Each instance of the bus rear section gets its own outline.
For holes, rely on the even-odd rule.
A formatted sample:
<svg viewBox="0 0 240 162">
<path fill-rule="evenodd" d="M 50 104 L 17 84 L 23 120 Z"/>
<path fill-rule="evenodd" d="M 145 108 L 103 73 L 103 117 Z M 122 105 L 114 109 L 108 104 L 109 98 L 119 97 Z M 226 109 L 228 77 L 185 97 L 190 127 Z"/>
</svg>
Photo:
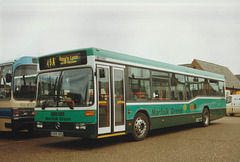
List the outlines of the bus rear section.
<svg viewBox="0 0 240 162">
<path fill-rule="evenodd" d="M 36 77 L 37 71 L 36 58 L 30 57 L 22 57 L 12 62 L 0 64 L 0 79 L 1 77 L 0 84 L 0 131 L 11 131 L 26 130 L 33 131 L 34 116 L 34 112 L 36 92 Z"/>
</svg>

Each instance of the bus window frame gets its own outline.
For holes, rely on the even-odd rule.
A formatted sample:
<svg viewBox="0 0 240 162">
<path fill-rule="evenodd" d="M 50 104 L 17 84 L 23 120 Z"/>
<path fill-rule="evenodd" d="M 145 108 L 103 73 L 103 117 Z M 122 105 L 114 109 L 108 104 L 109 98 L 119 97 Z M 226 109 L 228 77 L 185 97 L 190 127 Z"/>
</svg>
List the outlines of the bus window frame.
<svg viewBox="0 0 240 162">
<path fill-rule="evenodd" d="M 20 65 L 16 67 L 15 67 L 12 78 L 12 83 L 13 81 L 12 85 L 13 97 L 15 100 L 24 101 L 29 101 L 36 100 L 36 97 L 37 93 L 36 95 L 37 91 L 37 65 L 33 64 L 23 64 L 21 65 Z M 35 75 L 36 73 L 35 83 L 36 89 L 35 94 L 35 98 L 31 99 L 27 98 L 29 99 L 22 99 L 16 98 L 14 94 L 15 92 L 15 87 L 14 89 L 15 85 L 15 78 L 14 80 L 15 75 L 15 71 L 20 67 L 25 66 L 30 66 L 28 65 L 32 66 L 36 66 L 36 71 Z"/>
<path fill-rule="evenodd" d="M 151 101 L 159 102 L 159 101 L 163 102 L 164 101 L 170 101 L 171 99 L 171 86 L 170 77 L 171 73 L 170 72 L 162 71 L 158 70 L 150 69 L 151 79 L 150 78 L 151 84 L 150 82 L 151 88 L 150 86 L 151 92 Z M 161 83 L 164 79 L 168 84 L 168 87 L 166 87 L 166 96 L 164 99 L 163 97 L 158 99 L 154 98 L 153 94 L 156 92 L 153 92 L 153 72 L 165 73 L 168 75 L 166 76 L 160 76 L 157 78 L 161 80 Z M 163 91 L 163 90 L 159 93 L 161 94 Z M 162 89 L 162 84 L 161 87 Z M 156 80 L 156 77 L 155 78 Z"/>
<path fill-rule="evenodd" d="M 150 96 L 151 100 L 135 100 L 130 97 L 130 95 L 129 91 L 126 91 L 126 101 L 130 103 L 141 102 L 141 103 L 148 102 L 187 102 L 193 100 L 194 98 L 203 96 L 204 97 L 223 97 L 224 95 L 225 94 L 222 95 L 218 93 L 215 95 L 210 95 L 209 88 L 209 87 L 206 89 L 204 89 L 204 87 L 206 83 L 210 86 L 210 80 L 213 80 L 218 82 L 218 87 L 219 85 L 219 82 L 226 82 L 219 79 L 214 79 L 206 77 L 203 77 L 195 75 L 189 75 L 167 71 L 142 67 L 130 65 L 127 65 L 125 71 L 125 75 L 126 81 L 125 79 L 126 85 L 126 89 L 129 89 L 130 87 L 130 81 L 129 76 L 130 76 L 128 68 L 137 68 L 147 70 L 151 71 L 150 72 Z M 168 73 L 169 85 L 168 90 L 169 88 L 169 99 L 163 100 L 153 100 L 153 96 L 152 79 L 153 79 L 152 74 L 153 71 L 159 72 Z M 181 99 L 173 100 L 171 94 L 172 79 L 172 75 L 180 75 L 184 77 L 184 85 L 183 90 L 184 92 L 182 101 Z M 188 99 L 186 95 L 187 89 L 187 84 L 197 84 L 197 95 L 195 96 L 192 95 L 192 97 Z M 193 82 L 189 81 L 189 77 L 197 78 L 197 82 L 196 80 L 193 80 Z M 201 89 L 200 90 L 201 83 L 202 83 L 203 89 Z M 200 81 L 204 80 L 204 82 L 200 82 Z M 225 86 L 223 90 L 225 91 Z M 204 94 L 201 94 L 201 90 L 202 90 L 202 93 Z M 220 87 L 219 86 L 219 91 L 220 91 Z"/>
<path fill-rule="evenodd" d="M 55 68 L 44 70 L 41 72 L 37 74 L 37 83 L 36 100 L 36 107 L 42 107 L 42 104 L 38 104 L 39 100 L 38 102 L 39 94 L 39 80 L 38 78 L 40 74 L 55 72 L 60 72 L 60 75 L 58 76 L 62 76 L 62 72 L 66 70 L 80 69 L 85 68 L 90 68 L 92 73 L 93 90 L 93 95 L 92 104 L 87 106 L 77 106 L 73 107 L 75 108 L 91 107 L 96 103 L 95 98 L 96 100 L 95 91 L 95 73 L 92 66 L 85 66 L 87 65 L 83 66 L 85 65 L 81 66 L 67 67 Z M 62 109 L 60 108 L 68 107 L 67 105 L 65 106 L 46 106 L 49 107 L 53 108 L 54 107 L 58 108 Z M 61 83 L 58 83 L 57 87 L 59 88 L 59 84 Z"/>
</svg>

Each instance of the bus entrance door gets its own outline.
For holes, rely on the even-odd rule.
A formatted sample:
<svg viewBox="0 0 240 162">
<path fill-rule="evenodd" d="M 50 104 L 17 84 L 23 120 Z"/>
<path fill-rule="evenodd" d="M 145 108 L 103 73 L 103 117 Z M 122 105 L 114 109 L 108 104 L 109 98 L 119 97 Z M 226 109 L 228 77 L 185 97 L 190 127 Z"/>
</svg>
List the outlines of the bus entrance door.
<svg viewBox="0 0 240 162">
<path fill-rule="evenodd" d="M 125 130 L 125 95 L 124 68 L 115 66 L 98 65 L 97 68 L 97 78 L 98 100 L 98 135 L 109 134 L 113 134 L 126 131 Z"/>
</svg>

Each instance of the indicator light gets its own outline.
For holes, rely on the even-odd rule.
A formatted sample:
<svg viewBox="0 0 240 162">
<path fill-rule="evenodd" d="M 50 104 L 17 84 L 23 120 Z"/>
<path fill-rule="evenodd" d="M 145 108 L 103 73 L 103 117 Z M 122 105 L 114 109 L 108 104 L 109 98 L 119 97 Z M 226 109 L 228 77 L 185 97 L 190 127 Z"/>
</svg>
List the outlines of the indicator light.
<svg viewBox="0 0 240 162">
<path fill-rule="evenodd" d="M 95 116 L 95 111 L 85 111 L 85 116 Z"/>
</svg>

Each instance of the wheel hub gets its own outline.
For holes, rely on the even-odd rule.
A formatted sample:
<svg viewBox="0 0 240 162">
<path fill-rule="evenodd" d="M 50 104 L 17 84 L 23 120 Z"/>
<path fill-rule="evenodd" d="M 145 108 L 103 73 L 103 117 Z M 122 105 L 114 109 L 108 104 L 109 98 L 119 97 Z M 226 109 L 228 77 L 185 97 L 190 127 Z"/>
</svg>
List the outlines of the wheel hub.
<svg viewBox="0 0 240 162">
<path fill-rule="evenodd" d="M 144 120 L 140 119 L 138 119 L 135 124 L 136 131 L 138 135 L 143 135 L 146 131 L 146 122 Z"/>
</svg>

